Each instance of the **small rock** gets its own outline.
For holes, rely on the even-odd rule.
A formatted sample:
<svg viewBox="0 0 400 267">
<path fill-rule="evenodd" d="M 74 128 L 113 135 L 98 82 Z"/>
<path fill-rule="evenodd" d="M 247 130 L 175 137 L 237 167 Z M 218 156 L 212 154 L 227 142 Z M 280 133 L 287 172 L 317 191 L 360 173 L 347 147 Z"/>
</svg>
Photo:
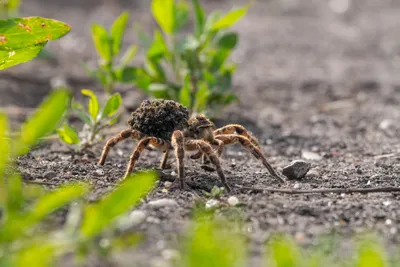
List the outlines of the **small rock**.
<svg viewBox="0 0 400 267">
<path fill-rule="evenodd" d="M 235 205 L 239 204 L 239 199 L 235 196 L 230 196 L 227 201 L 230 206 L 237 206 Z"/>
<path fill-rule="evenodd" d="M 313 160 L 318 161 L 322 159 L 322 158 L 323 157 L 318 154 L 317 153 L 306 150 L 303 150 L 302 153 L 302 158 L 306 159 L 307 160 Z"/>
<path fill-rule="evenodd" d="M 387 206 L 391 205 L 392 202 L 390 201 L 384 201 L 383 204 L 385 206 Z"/>
<path fill-rule="evenodd" d="M 381 122 L 379 125 L 379 127 L 380 129 L 386 131 L 384 130 L 388 130 L 393 124 L 393 121 L 388 119 L 386 119 L 382 121 Z"/>
<path fill-rule="evenodd" d="M 314 178 L 319 177 L 319 172 L 317 170 L 311 169 L 307 174 L 306 176 L 310 178 Z"/>
<path fill-rule="evenodd" d="M 392 224 L 392 220 L 390 219 L 386 219 L 385 224 L 386 225 L 391 225 Z"/>
<path fill-rule="evenodd" d="M 167 181 L 164 183 L 164 187 L 166 188 L 170 188 L 172 186 L 172 182 Z"/>
<path fill-rule="evenodd" d="M 116 153 L 120 156 L 123 156 L 124 153 L 123 152 L 121 149 L 117 149 Z"/>
<path fill-rule="evenodd" d="M 48 171 L 44 174 L 44 178 L 49 179 L 51 179 L 57 176 L 57 173 L 53 171 Z"/>
<path fill-rule="evenodd" d="M 96 169 L 95 174 L 98 176 L 103 176 L 104 174 L 104 170 L 102 169 Z"/>
<path fill-rule="evenodd" d="M 152 201 L 151 201 L 147 204 L 155 208 L 168 207 L 174 206 L 178 206 L 178 204 L 175 200 L 171 199 L 163 198 L 165 199 L 160 199 Z"/>
<path fill-rule="evenodd" d="M 299 183 L 295 183 L 294 187 L 292 188 L 297 189 L 301 188 L 300 187 L 300 184 Z"/>
<path fill-rule="evenodd" d="M 207 201 L 205 205 L 205 208 L 208 209 L 214 208 L 218 206 L 220 202 L 218 200 L 214 199 L 211 199 Z"/>
<path fill-rule="evenodd" d="M 146 220 L 147 223 L 150 223 L 159 224 L 161 221 L 159 218 L 151 216 L 149 216 Z"/>
<path fill-rule="evenodd" d="M 172 171 L 171 174 L 173 176 L 177 176 L 177 173 L 174 171 Z"/>
<path fill-rule="evenodd" d="M 294 160 L 296 161 L 293 161 L 287 166 L 283 168 L 282 173 L 284 175 L 290 180 L 299 180 L 303 178 L 307 173 L 310 169 L 310 164 L 304 161 L 298 160 Z"/>
<path fill-rule="evenodd" d="M 134 210 L 129 214 L 129 218 L 131 222 L 133 225 L 137 225 L 144 221 L 146 217 L 146 213 L 144 211 L 138 210 Z"/>
<path fill-rule="evenodd" d="M 161 252 L 162 257 L 166 260 L 174 260 L 179 258 L 180 256 L 180 255 L 179 251 L 172 249 L 166 249 Z"/>
</svg>

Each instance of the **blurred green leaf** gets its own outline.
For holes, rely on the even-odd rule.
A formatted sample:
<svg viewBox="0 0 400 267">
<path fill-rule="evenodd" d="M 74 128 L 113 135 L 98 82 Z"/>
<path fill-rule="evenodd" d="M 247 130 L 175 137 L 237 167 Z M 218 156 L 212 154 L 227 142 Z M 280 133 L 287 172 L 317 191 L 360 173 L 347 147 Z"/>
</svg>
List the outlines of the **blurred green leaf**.
<svg viewBox="0 0 400 267">
<path fill-rule="evenodd" d="M 16 18 L 4 20 L 0 20 L 0 51 L 8 51 L 14 54 L 16 49 L 26 48 L 47 43 L 47 41 L 59 39 L 65 35 L 71 30 L 70 26 L 60 21 L 38 17 L 27 17 L 23 18 Z"/>
<path fill-rule="evenodd" d="M 294 267 L 303 260 L 301 256 L 300 252 L 297 247 L 293 241 L 287 238 L 283 237 L 276 237 L 270 245 L 269 250 L 272 252 L 269 254 L 271 259 L 275 262 L 275 267 Z"/>
<path fill-rule="evenodd" d="M 210 94 L 210 92 L 206 83 L 204 82 L 200 82 L 198 91 L 196 92 L 195 99 L 194 110 L 199 111 L 197 112 L 205 110 L 207 105 L 207 100 Z"/>
<path fill-rule="evenodd" d="M 116 73 L 116 76 L 119 82 L 124 83 L 132 83 L 136 81 L 137 73 L 137 68 L 135 67 L 123 67 L 122 69 L 118 69 Z"/>
<path fill-rule="evenodd" d="M 153 96 L 157 98 L 161 98 L 168 99 L 169 98 L 168 87 L 167 85 L 158 83 L 153 83 L 151 84 L 150 84 L 148 89 L 149 93 L 153 95 Z"/>
<path fill-rule="evenodd" d="M 18 10 L 21 4 L 21 0 L 8 0 L 7 4 L 7 8 L 11 10 Z"/>
<path fill-rule="evenodd" d="M 175 18 L 174 21 L 174 32 L 177 32 L 186 25 L 187 22 L 189 17 L 189 8 L 186 2 L 182 1 L 181 1 L 177 3 L 176 2 L 174 9 Z"/>
<path fill-rule="evenodd" d="M 9 129 L 8 128 L 8 120 L 7 116 L 3 113 L 0 113 L 0 177 L 2 177 L 3 171 L 9 159 L 10 155 L 10 143 L 11 139 L 8 138 L 8 134 Z M 0 187 L 2 184 L 2 182 L 0 182 Z"/>
<path fill-rule="evenodd" d="M 358 261 L 356 265 L 358 267 L 383 267 L 387 266 L 384 254 L 382 250 L 376 244 L 369 241 L 364 242 L 366 243 L 361 244 L 360 248 L 358 252 Z"/>
<path fill-rule="evenodd" d="M 198 39 L 200 37 L 203 32 L 204 27 L 205 23 L 205 13 L 201 6 L 199 2 L 199 0 L 192 0 L 192 3 L 194 7 L 195 15 L 195 35 Z"/>
<path fill-rule="evenodd" d="M 12 254 L 12 259 L 10 267 L 12 266 L 17 267 L 29 266 L 30 267 L 49 267 L 54 266 L 57 249 L 55 245 L 48 242 L 44 241 L 44 243 L 38 243 L 30 245 L 22 249 L 13 255 Z"/>
<path fill-rule="evenodd" d="M 112 47 L 112 54 L 114 55 L 118 55 L 120 51 L 122 44 L 123 38 L 126 28 L 129 17 L 129 13 L 127 12 L 123 12 L 114 22 L 112 25 L 111 29 Z"/>
<path fill-rule="evenodd" d="M 93 24 L 91 28 L 92 33 L 92 37 L 94 44 L 95 47 L 100 57 L 101 57 L 107 62 L 111 61 L 112 57 L 112 49 L 110 36 L 105 28 L 98 24 Z"/>
<path fill-rule="evenodd" d="M 118 122 L 121 116 L 122 115 L 118 115 L 113 117 L 112 117 L 108 123 L 106 124 L 110 126 Z"/>
<path fill-rule="evenodd" d="M 83 107 L 80 103 L 73 101 L 72 102 L 72 109 L 77 116 L 86 124 L 90 126 L 93 126 L 93 121 L 92 123 L 91 115 L 84 111 Z"/>
<path fill-rule="evenodd" d="M 3 70 L 19 64 L 24 63 L 31 60 L 36 57 L 46 44 L 47 43 L 41 43 L 36 45 L 24 47 L 25 48 L 14 49 L 13 51 L 1 50 L 0 51 L 0 70 Z"/>
<path fill-rule="evenodd" d="M 136 54 L 138 49 L 136 45 L 131 45 L 124 54 L 120 61 L 121 63 L 121 67 L 125 67 L 127 65 L 132 61 Z"/>
<path fill-rule="evenodd" d="M 221 48 L 230 50 L 236 47 L 238 41 L 238 37 L 237 33 L 231 32 L 227 32 L 223 34 L 218 41 L 218 46 Z"/>
<path fill-rule="evenodd" d="M 169 34 L 174 32 L 175 26 L 175 1 L 173 0 L 152 0 L 152 13 L 155 19 L 164 32 Z"/>
<path fill-rule="evenodd" d="M 80 142 L 80 140 L 77 132 L 75 128 L 69 127 L 65 122 L 62 128 L 57 129 L 58 134 L 62 141 L 68 144 L 79 144 Z"/>
<path fill-rule="evenodd" d="M 30 147 L 34 145 L 38 142 L 40 138 L 54 131 L 59 121 L 62 117 L 64 113 L 67 109 L 71 97 L 70 93 L 66 90 L 56 90 L 51 93 L 44 101 L 39 107 L 35 113 L 25 122 L 21 129 L 20 137 L 18 137 L 15 143 L 16 147 L 17 147 L 16 152 L 19 155 L 25 154 L 29 151 Z"/>
<path fill-rule="evenodd" d="M 150 36 L 145 32 L 141 29 L 141 26 L 136 24 L 135 26 L 135 30 L 139 40 L 140 46 L 147 50 L 148 49 L 149 49 L 153 42 L 151 36 Z"/>
<path fill-rule="evenodd" d="M 215 72 L 219 70 L 222 67 L 226 60 L 229 56 L 231 52 L 230 50 L 225 49 L 221 49 L 217 51 L 217 52 L 212 58 L 210 69 L 211 72 Z"/>
<path fill-rule="evenodd" d="M 225 15 L 220 19 L 214 23 L 212 29 L 214 30 L 218 30 L 228 28 L 232 26 L 246 14 L 248 9 L 248 6 L 244 6 L 244 7 L 236 9 L 235 9 L 231 11 Z"/>
<path fill-rule="evenodd" d="M 147 56 L 150 60 L 157 59 L 161 57 L 166 55 L 168 53 L 168 49 L 164 39 L 160 31 L 156 30 L 155 29 L 154 36 L 154 40 L 151 46 L 147 52 Z"/>
<path fill-rule="evenodd" d="M 88 206 L 85 210 L 84 215 L 85 215 L 82 223 L 81 232 L 82 236 L 89 238 L 99 235 L 103 229 L 113 222 L 114 222 L 117 217 L 127 212 L 137 204 L 140 200 L 143 197 L 152 189 L 158 175 L 154 172 L 145 172 L 132 175 L 123 181 L 114 191 L 110 193 L 102 200 L 96 204 Z"/>
<path fill-rule="evenodd" d="M 138 87 L 146 92 L 149 90 L 149 87 L 153 79 L 149 76 L 145 70 L 141 69 L 137 69 L 136 73 L 137 75 L 135 80 L 136 84 Z"/>
<path fill-rule="evenodd" d="M 180 264 L 177 266 L 200 267 L 208 267 L 212 266 L 225 267 L 239 267 L 246 266 L 246 244 L 244 238 L 232 230 L 236 227 L 234 224 L 227 221 L 216 222 L 212 220 L 205 220 L 197 219 L 192 229 L 190 239 L 184 244 L 184 252 Z"/>
<path fill-rule="evenodd" d="M 7 216 L 11 217 L 15 214 L 22 210 L 23 204 L 24 204 L 24 200 L 22 188 L 22 181 L 20 176 L 16 174 L 15 174 L 10 177 L 9 176 L 6 182 L 7 184 L 7 191 L 6 208 Z"/>
<path fill-rule="evenodd" d="M 164 70 L 161 64 L 156 60 L 148 59 L 149 60 L 145 60 L 145 67 L 148 73 L 151 75 L 154 82 L 166 82 L 166 75 Z"/>
<path fill-rule="evenodd" d="M 101 118 L 111 117 L 112 116 L 117 112 L 119 108 L 122 103 L 122 99 L 119 93 L 115 93 L 110 97 L 109 98 L 103 110 Z"/>
<path fill-rule="evenodd" d="M 179 98 L 182 105 L 187 107 L 191 107 L 191 87 L 190 74 L 189 74 L 185 77 L 182 89 L 180 91 L 180 96 Z"/>
<path fill-rule="evenodd" d="M 82 94 L 89 97 L 88 107 L 89 113 L 91 116 L 94 122 L 98 121 L 97 120 L 97 117 L 99 113 L 99 106 L 98 99 L 94 92 L 88 89 L 84 89 L 80 91 Z"/>
</svg>

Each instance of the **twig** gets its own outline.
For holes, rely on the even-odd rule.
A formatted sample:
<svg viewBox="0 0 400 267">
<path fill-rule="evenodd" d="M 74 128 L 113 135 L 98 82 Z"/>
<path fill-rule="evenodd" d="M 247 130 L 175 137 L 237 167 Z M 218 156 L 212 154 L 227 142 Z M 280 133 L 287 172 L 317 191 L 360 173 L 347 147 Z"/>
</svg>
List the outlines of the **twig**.
<svg viewBox="0 0 400 267">
<path fill-rule="evenodd" d="M 321 194 L 330 193 L 339 194 L 346 193 L 344 194 L 359 193 L 383 193 L 400 192 L 400 187 L 387 187 L 365 188 L 337 188 L 319 189 L 303 190 L 281 189 L 268 188 L 250 187 L 235 185 L 235 187 L 247 191 L 264 192 L 279 193 L 295 195 L 293 194 Z"/>
</svg>

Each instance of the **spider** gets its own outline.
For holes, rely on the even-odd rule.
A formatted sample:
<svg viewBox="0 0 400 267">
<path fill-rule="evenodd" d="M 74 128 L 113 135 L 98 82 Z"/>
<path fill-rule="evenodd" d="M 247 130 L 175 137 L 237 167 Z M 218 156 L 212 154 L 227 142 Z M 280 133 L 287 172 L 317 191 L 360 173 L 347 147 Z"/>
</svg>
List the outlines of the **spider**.
<svg viewBox="0 0 400 267">
<path fill-rule="evenodd" d="M 184 157 L 185 151 L 197 151 L 197 153 L 190 158 L 195 159 L 202 157 L 204 164 L 212 163 L 214 166 L 222 183 L 228 192 L 231 191 L 220 164 L 220 157 L 223 152 L 224 146 L 238 143 L 259 159 L 273 177 L 277 178 L 281 182 L 285 181 L 276 173 L 263 154 L 256 138 L 242 126 L 237 124 L 232 124 L 216 129 L 213 123 L 204 115 L 196 115 L 190 119 L 188 109 L 175 101 L 169 100 L 146 100 L 141 103 L 140 107 L 132 113 L 132 117 L 128 122 L 130 129 L 124 130 L 117 135 L 108 140 L 104 147 L 100 158 L 98 164 L 103 165 L 111 148 L 124 139 L 131 138 L 139 140 L 138 144 L 132 153 L 126 171 L 124 179 L 130 174 L 144 149 L 151 147 L 163 152 L 163 156 L 159 168 L 166 169 L 169 152 L 173 148 L 177 161 L 177 171 L 178 175 L 174 182 L 174 186 L 178 186 L 182 189 L 186 187 L 184 179 Z M 208 170 L 214 170 L 210 166 Z M 215 146 L 216 150 L 212 147 Z"/>
</svg>

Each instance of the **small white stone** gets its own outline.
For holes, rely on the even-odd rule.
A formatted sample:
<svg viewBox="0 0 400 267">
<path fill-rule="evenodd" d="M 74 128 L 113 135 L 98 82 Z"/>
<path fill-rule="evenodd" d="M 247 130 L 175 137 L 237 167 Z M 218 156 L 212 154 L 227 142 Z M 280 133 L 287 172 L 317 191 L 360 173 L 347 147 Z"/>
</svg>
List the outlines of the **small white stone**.
<svg viewBox="0 0 400 267">
<path fill-rule="evenodd" d="M 383 204 L 385 206 L 387 206 L 391 205 L 392 202 L 390 201 L 384 201 Z"/>
<path fill-rule="evenodd" d="M 174 171 L 172 171 L 171 174 L 173 176 L 177 176 L 177 173 Z"/>
<path fill-rule="evenodd" d="M 166 260 L 172 260 L 177 259 L 181 256 L 180 255 L 179 251 L 172 249 L 166 249 L 161 252 L 162 257 Z"/>
<path fill-rule="evenodd" d="M 120 149 L 116 149 L 118 150 L 116 151 L 119 156 L 123 156 L 124 152 Z"/>
<path fill-rule="evenodd" d="M 217 200 L 215 199 L 211 199 L 207 201 L 205 205 L 205 207 L 206 209 L 210 209 L 218 206 L 220 202 Z"/>
<path fill-rule="evenodd" d="M 306 176 L 309 178 L 314 178 L 319 177 L 319 172 L 317 170 L 311 169 L 307 174 Z"/>
<path fill-rule="evenodd" d="M 390 128 L 393 124 L 393 121 L 388 119 L 386 119 L 380 122 L 382 123 L 379 124 L 379 128 L 382 130 L 386 130 Z"/>
<path fill-rule="evenodd" d="M 133 210 L 129 215 L 129 219 L 130 219 L 132 224 L 135 225 L 137 225 L 144 221 L 146 217 L 146 213 L 144 211 L 138 210 Z"/>
<path fill-rule="evenodd" d="M 164 187 L 166 188 L 170 188 L 172 186 L 172 182 L 167 181 L 164 183 Z"/>
<path fill-rule="evenodd" d="M 392 224 L 392 220 L 390 219 L 386 219 L 385 224 L 387 225 L 391 225 Z"/>
<path fill-rule="evenodd" d="M 322 159 L 322 157 L 318 154 L 307 150 L 303 150 L 302 153 L 302 158 L 309 160 L 313 160 L 318 161 Z"/>
<path fill-rule="evenodd" d="M 148 204 L 153 207 L 158 208 L 165 207 L 170 206 L 168 207 L 174 206 L 178 206 L 178 204 L 174 199 L 170 199 L 164 198 L 165 199 L 160 199 L 152 201 L 151 200 Z"/>
<path fill-rule="evenodd" d="M 96 173 L 97 176 L 103 176 L 104 174 L 104 170 L 102 169 L 96 169 L 95 173 Z"/>
<path fill-rule="evenodd" d="M 161 221 L 159 218 L 151 216 L 149 216 L 148 218 L 147 216 L 146 222 L 148 223 L 159 224 Z"/>
<path fill-rule="evenodd" d="M 230 206 L 235 206 L 239 204 L 239 199 L 235 196 L 230 196 L 227 201 Z"/>
<path fill-rule="evenodd" d="M 295 183 L 293 188 L 295 189 L 299 189 L 300 188 L 300 184 L 299 183 Z"/>
</svg>

